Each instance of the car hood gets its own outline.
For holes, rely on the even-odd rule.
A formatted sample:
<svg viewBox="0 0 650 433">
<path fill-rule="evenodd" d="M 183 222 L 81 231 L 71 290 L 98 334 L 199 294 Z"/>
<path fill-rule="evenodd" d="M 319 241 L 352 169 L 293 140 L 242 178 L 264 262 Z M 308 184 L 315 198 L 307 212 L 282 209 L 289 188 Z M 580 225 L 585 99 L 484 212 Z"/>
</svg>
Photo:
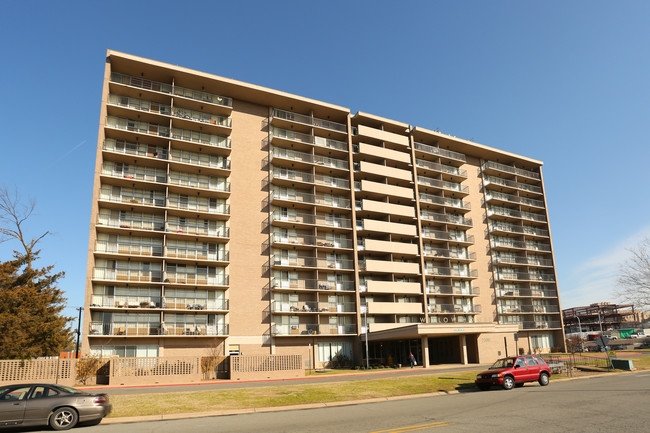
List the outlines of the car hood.
<svg viewBox="0 0 650 433">
<path fill-rule="evenodd" d="M 485 370 L 477 374 L 483 375 L 499 373 L 502 372 L 513 369 L 509 367 L 505 367 L 507 368 L 491 369 Z"/>
</svg>

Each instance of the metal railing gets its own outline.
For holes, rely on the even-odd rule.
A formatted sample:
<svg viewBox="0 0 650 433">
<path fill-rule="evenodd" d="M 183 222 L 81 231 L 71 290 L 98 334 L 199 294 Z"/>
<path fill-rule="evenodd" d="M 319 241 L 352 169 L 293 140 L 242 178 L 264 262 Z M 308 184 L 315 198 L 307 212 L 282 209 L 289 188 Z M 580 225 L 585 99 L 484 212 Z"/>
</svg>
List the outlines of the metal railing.
<svg viewBox="0 0 650 433">
<path fill-rule="evenodd" d="M 478 278 L 478 271 L 469 269 L 463 270 L 446 267 L 425 266 L 425 275 L 440 276 L 462 277 L 469 278 Z"/>
<path fill-rule="evenodd" d="M 272 117 L 312 126 L 328 129 L 340 132 L 347 132 L 347 126 L 343 124 L 310 116 L 274 108 L 272 111 Z"/>
<path fill-rule="evenodd" d="M 436 314 L 469 314 L 480 313 L 481 309 L 480 305 L 469 305 L 447 304 L 430 303 L 427 307 L 429 313 Z"/>
<path fill-rule="evenodd" d="M 187 120 L 195 121 L 208 124 L 230 128 L 231 126 L 231 118 L 227 116 L 222 116 L 204 112 L 200 111 L 191 110 L 186 108 L 174 107 L 171 114 L 175 117 Z"/>
<path fill-rule="evenodd" d="M 457 215 L 436 213 L 427 211 L 421 211 L 421 219 L 426 220 L 433 221 L 441 223 L 448 223 L 458 225 L 468 226 L 472 227 L 472 219 Z"/>
<path fill-rule="evenodd" d="M 419 198 L 420 202 L 436 204 L 443 206 L 455 208 L 460 209 L 464 209 L 468 210 L 472 208 L 471 207 L 469 202 L 463 202 L 463 200 L 453 198 L 437 196 L 424 193 L 420 193 Z"/>
<path fill-rule="evenodd" d="M 277 243 L 292 244 L 308 246 L 319 246 L 335 248 L 352 248 L 352 241 L 349 239 L 327 239 L 326 237 L 310 235 L 286 235 L 279 233 L 272 233 L 271 238 L 271 243 Z"/>
<path fill-rule="evenodd" d="M 327 157 L 320 155 L 314 155 L 303 152 L 295 151 L 281 147 L 273 146 L 271 154 L 271 161 L 275 158 L 308 163 L 326 167 L 348 170 L 349 166 L 348 161 Z"/>
<path fill-rule="evenodd" d="M 481 293 L 479 287 L 463 288 L 447 285 L 427 285 L 427 293 L 430 294 L 446 295 L 467 296 L 477 296 Z"/>
<path fill-rule="evenodd" d="M 138 121 L 131 119 L 123 118 L 112 116 L 107 116 L 106 121 L 106 126 L 112 128 L 145 134 L 168 138 L 170 135 L 170 129 L 168 126 L 150 123 L 142 121 Z"/>
<path fill-rule="evenodd" d="M 549 290 L 521 288 L 514 289 L 508 288 L 497 288 L 496 293 L 497 297 L 556 297 L 557 295 L 556 290 Z"/>
<path fill-rule="evenodd" d="M 284 279 L 272 277 L 270 286 L 272 290 L 300 289 L 307 290 L 336 291 L 354 291 L 355 289 L 354 281 L 343 281 L 339 282 L 315 279 Z"/>
<path fill-rule="evenodd" d="M 459 183 L 441 180 L 431 178 L 423 176 L 417 176 L 418 184 L 428 186 L 434 187 L 446 190 L 464 193 L 469 193 L 469 187 L 463 186 Z"/>
<path fill-rule="evenodd" d="M 463 162 L 466 162 L 466 156 L 461 153 L 439 148 L 440 147 L 423 144 L 415 141 L 415 149 L 428 153 L 438 155 L 450 159 L 452 159 Z"/>
<path fill-rule="evenodd" d="M 276 167 L 269 175 L 269 181 L 276 179 L 281 179 L 301 182 L 333 187 L 349 189 L 350 184 L 349 180 L 333 176 L 326 176 L 318 174 L 316 175 L 306 172 L 292 170 L 292 171 L 283 170 Z"/>
<path fill-rule="evenodd" d="M 416 158 L 416 166 L 434 171 L 452 175 L 464 178 L 467 178 L 467 171 L 456 167 L 438 163 L 428 161 Z"/>
<path fill-rule="evenodd" d="M 307 256 L 283 257 L 276 255 L 272 255 L 269 261 L 269 265 L 276 267 L 312 267 L 347 270 L 352 270 L 354 265 L 354 261 L 347 259 L 330 260 L 330 259 Z"/>
<path fill-rule="evenodd" d="M 425 248 L 422 254 L 426 257 L 442 258 L 476 260 L 476 252 L 469 252 L 465 250 L 459 251 L 455 251 L 447 249 L 435 248 Z"/>
<path fill-rule="evenodd" d="M 177 128 L 171 128 L 171 137 L 172 139 L 208 145 L 213 147 L 226 148 L 231 148 L 231 142 L 230 137 L 211 134 L 201 132 L 192 130 Z"/>
<path fill-rule="evenodd" d="M 229 281 L 228 275 L 210 276 L 202 274 L 182 273 L 174 273 L 169 271 L 165 273 L 165 278 L 163 282 L 167 283 L 197 285 L 216 285 L 223 286 L 228 285 Z"/>
<path fill-rule="evenodd" d="M 286 222 L 307 224 L 314 225 L 323 225 L 332 227 L 351 228 L 352 226 L 351 219 L 347 218 L 337 217 L 326 214 L 312 214 L 297 212 L 293 214 L 286 214 L 281 211 L 277 210 L 270 215 L 270 221 Z"/>
<path fill-rule="evenodd" d="M 544 208 L 544 202 L 540 200 L 531 199 L 526 197 L 522 197 L 504 193 L 488 190 L 486 194 L 486 201 L 497 200 L 506 201 L 506 202 L 523 204 L 540 208 Z"/>
<path fill-rule="evenodd" d="M 100 253 L 117 254 L 137 255 L 148 256 L 162 256 L 163 250 L 162 240 L 158 243 L 155 244 L 150 242 L 145 243 L 133 242 L 130 243 L 126 242 L 119 242 L 119 243 L 97 240 L 95 251 Z"/>
<path fill-rule="evenodd" d="M 343 198 L 338 196 L 325 195 L 321 194 L 314 194 L 298 191 L 292 191 L 284 192 L 273 190 L 270 194 L 271 200 L 283 200 L 304 203 L 320 205 L 349 209 L 351 203 L 350 199 Z"/>
<path fill-rule="evenodd" d="M 170 160 L 176 162 L 193 165 L 230 170 L 231 165 L 230 161 L 227 157 L 186 151 L 181 151 L 176 149 L 172 149 L 170 155 Z"/>
<path fill-rule="evenodd" d="M 503 231 L 511 233 L 515 233 L 546 237 L 550 236 L 548 230 L 543 229 L 534 227 L 526 226 L 519 226 L 517 225 L 494 221 L 489 221 L 489 226 L 490 232 Z"/>
<path fill-rule="evenodd" d="M 467 235 L 463 232 L 459 233 L 461 234 L 450 232 L 444 231 L 434 230 L 424 227 L 422 231 L 422 237 L 429 238 L 459 242 L 468 243 L 474 243 L 474 235 Z"/>
<path fill-rule="evenodd" d="M 539 194 L 542 194 L 542 188 L 539 186 L 515 181 L 501 178 L 495 176 L 485 175 L 484 178 L 484 182 L 486 185 L 493 184 L 509 187 L 522 190 Z"/>
<path fill-rule="evenodd" d="M 541 179 L 540 174 L 532 171 L 519 168 L 512 166 L 490 161 L 485 161 L 482 168 L 484 170 L 492 169 L 508 173 L 522 176 L 534 179 Z"/>
<path fill-rule="evenodd" d="M 327 138 L 288 130 L 275 127 L 271 129 L 271 134 L 273 138 L 276 138 L 299 142 L 316 146 L 339 150 L 346 151 L 348 147 L 347 143 Z"/>
<path fill-rule="evenodd" d="M 162 270 L 150 270 L 128 269 L 118 269 L 95 267 L 93 271 L 94 278 L 100 280 L 127 281 L 162 282 Z"/>
</svg>

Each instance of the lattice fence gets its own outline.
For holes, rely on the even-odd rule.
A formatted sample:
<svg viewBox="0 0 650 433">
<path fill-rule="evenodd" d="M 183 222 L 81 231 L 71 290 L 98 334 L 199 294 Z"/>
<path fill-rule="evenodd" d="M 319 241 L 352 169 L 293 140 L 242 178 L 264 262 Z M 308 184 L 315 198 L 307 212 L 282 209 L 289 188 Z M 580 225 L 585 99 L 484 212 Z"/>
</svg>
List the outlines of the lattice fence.
<svg viewBox="0 0 650 433">
<path fill-rule="evenodd" d="M 73 384 L 75 380 L 76 370 L 76 360 L 72 359 L 60 359 L 55 359 L 15 360 L 6 360 L 0 361 L 0 384 L 10 383 L 49 382 L 67 384 Z"/>
</svg>

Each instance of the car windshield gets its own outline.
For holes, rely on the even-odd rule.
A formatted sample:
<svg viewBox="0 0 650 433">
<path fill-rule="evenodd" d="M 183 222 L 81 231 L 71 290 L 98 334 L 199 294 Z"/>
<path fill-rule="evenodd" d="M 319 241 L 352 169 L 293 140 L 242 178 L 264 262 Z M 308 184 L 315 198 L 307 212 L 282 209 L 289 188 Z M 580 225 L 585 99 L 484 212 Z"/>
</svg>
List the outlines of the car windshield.
<svg viewBox="0 0 650 433">
<path fill-rule="evenodd" d="M 514 365 L 515 359 L 516 358 L 504 358 L 496 361 L 490 368 L 491 369 L 499 369 L 511 367 Z"/>
</svg>

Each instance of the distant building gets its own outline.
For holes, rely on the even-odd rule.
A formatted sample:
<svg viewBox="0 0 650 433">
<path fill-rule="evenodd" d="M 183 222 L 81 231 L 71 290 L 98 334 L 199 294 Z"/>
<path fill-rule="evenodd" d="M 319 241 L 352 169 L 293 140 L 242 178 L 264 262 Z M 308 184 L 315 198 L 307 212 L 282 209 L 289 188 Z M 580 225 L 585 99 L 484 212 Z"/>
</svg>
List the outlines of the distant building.
<svg viewBox="0 0 650 433">
<path fill-rule="evenodd" d="M 580 332 L 597 332 L 624 329 L 632 329 L 641 327 L 641 322 L 645 313 L 635 311 L 633 304 L 613 304 L 606 302 L 595 303 L 588 306 L 576 307 L 562 310 L 565 333 L 568 334 Z"/>
</svg>

